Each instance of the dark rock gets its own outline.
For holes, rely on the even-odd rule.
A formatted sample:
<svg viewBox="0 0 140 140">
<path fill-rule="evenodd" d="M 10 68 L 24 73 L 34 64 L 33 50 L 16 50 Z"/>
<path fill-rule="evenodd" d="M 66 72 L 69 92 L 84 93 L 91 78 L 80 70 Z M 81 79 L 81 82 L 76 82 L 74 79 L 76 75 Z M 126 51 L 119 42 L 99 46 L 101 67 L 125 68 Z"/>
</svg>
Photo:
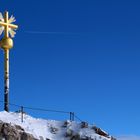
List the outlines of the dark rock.
<svg viewBox="0 0 140 140">
<path fill-rule="evenodd" d="M 21 135 L 21 139 L 19 140 L 38 140 L 36 139 L 32 136 L 32 135 L 25 132 L 22 132 Z"/>
<path fill-rule="evenodd" d="M 66 127 L 71 123 L 69 121 L 65 121 L 62 127 Z"/>
<path fill-rule="evenodd" d="M 1 120 L 0 123 L 0 133 L 3 125 L 3 122 Z"/>
<path fill-rule="evenodd" d="M 20 131 L 24 131 L 24 129 L 20 126 L 19 125 L 15 125 L 15 128 Z"/>
<path fill-rule="evenodd" d="M 73 136 L 72 137 L 70 140 L 81 140 L 80 136 L 81 135 L 77 134 Z"/>
<path fill-rule="evenodd" d="M 95 126 L 92 127 L 92 128 L 95 132 L 95 133 L 100 135 L 101 136 L 105 136 L 103 137 L 109 138 L 109 134 L 107 134 L 107 133 L 103 131 L 99 128 Z"/>
<path fill-rule="evenodd" d="M 3 125 L 1 129 L 1 136 L 2 136 L 7 140 L 19 140 L 20 136 L 19 133 L 15 128 L 15 127 L 10 124 L 6 123 L 3 123 Z"/>
<path fill-rule="evenodd" d="M 81 122 L 81 128 L 88 128 L 88 123 L 86 122 Z"/>
<path fill-rule="evenodd" d="M 18 125 L 13 125 L 9 123 L 7 123 L 0 121 L 0 139 L 9 140 L 37 140 L 37 139 L 33 137 L 33 135 L 26 133 L 22 127 Z"/>
<path fill-rule="evenodd" d="M 69 129 L 67 129 L 65 136 L 68 137 L 72 137 L 73 135 L 73 130 Z"/>
<path fill-rule="evenodd" d="M 56 134 L 58 130 L 58 128 L 52 127 L 50 127 L 50 131 L 52 134 Z"/>
</svg>

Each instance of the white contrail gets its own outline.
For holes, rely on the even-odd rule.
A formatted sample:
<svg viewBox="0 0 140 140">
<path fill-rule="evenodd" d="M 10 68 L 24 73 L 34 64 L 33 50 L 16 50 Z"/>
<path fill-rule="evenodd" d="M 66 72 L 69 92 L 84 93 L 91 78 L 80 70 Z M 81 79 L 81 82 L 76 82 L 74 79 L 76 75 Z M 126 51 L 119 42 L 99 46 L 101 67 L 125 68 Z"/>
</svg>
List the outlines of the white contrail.
<svg viewBox="0 0 140 140">
<path fill-rule="evenodd" d="M 25 33 L 36 34 L 72 34 L 68 32 L 47 32 L 43 31 L 45 32 L 41 31 L 25 31 Z"/>
<path fill-rule="evenodd" d="M 67 32 L 54 32 L 40 31 L 24 31 L 25 33 L 34 34 L 68 34 L 66 35 L 71 34 L 78 34 L 80 33 Z"/>
</svg>

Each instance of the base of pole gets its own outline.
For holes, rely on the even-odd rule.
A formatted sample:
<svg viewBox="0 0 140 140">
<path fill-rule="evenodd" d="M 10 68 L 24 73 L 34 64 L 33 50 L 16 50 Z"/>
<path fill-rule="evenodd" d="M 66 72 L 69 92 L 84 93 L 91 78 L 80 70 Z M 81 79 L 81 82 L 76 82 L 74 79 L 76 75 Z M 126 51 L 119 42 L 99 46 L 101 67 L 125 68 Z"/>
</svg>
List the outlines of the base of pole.
<svg viewBox="0 0 140 140">
<path fill-rule="evenodd" d="M 8 112 L 9 112 L 9 107 L 8 98 L 8 94 L 4 94 L 4 110 Z"/>
</svg>

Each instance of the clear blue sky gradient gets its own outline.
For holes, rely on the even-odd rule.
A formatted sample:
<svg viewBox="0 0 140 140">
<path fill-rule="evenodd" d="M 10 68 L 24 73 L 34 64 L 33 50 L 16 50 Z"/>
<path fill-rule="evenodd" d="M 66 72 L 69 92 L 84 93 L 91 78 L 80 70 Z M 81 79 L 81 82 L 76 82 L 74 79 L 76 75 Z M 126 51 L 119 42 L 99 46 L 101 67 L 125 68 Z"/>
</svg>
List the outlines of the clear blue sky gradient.
<svg viewBox="0 0 140 140">
<path fill-rule="evenodd" d="M 135 0 L 131 1 L 127 0 L 118 0 L 116 1 L 110 0 L 30 0 L 5 0 L 0 2 L 0 12 L 7 10 L 16 17 L 19 28 L 16 36 L 14 40 L 14 49 L 11 50 L 10 55 L 10 101 L 13 103 L 29 106 L 70 111 L 74 111 L 82 119 L 95 124 L 106 130 L 113 135 L 130 134 L 140 134 L 140 108 L 140 37 L 140 0 Z M 3 53 L 1 49 L 0 54 L 0 98 L 3 99 Z M 58 117 L 56 113 L 56 118 Z"/>
</svg>

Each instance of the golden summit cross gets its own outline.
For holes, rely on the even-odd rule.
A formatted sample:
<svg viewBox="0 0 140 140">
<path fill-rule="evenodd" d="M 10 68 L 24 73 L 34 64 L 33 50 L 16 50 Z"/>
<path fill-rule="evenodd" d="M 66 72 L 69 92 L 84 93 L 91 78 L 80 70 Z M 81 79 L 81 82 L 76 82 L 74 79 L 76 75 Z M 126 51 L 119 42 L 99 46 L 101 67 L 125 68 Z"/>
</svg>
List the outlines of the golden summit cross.
<svg viewBox="0 0 140 140">
<path fill-rule="evenodd" d="M 18 28 L 18 26 L 11 23 L 15 22 L 15 19 L 12 15 L 9 19 L 8 11 L 7 10 L 4 14 L 4 17 L 0 12 L 0 36 L 4 31 L 4 36 L 0 42 L 0 46 L 4 51 L 4 109 L 5 111 L 9 111 L 9 51 L 13 46 L 13 42 L 12 37 L 14 37 L 16 33 L 14 30 Z M 10 33 L 11 39 L 9 36 Z"/>
<path fill-rule="evenodd" d="M 12 21 L 10 21 L 8 12 L 7 10 L 4 14 L 4 21 L 0 21 L 0 26 L 4 26 L 4 30 L 5 34 L 4 35 L 5 37 L 9 37 L 9 29 L 17 29 L 18 27 L 19 26 L 9 23 Z"/>
</svg>

